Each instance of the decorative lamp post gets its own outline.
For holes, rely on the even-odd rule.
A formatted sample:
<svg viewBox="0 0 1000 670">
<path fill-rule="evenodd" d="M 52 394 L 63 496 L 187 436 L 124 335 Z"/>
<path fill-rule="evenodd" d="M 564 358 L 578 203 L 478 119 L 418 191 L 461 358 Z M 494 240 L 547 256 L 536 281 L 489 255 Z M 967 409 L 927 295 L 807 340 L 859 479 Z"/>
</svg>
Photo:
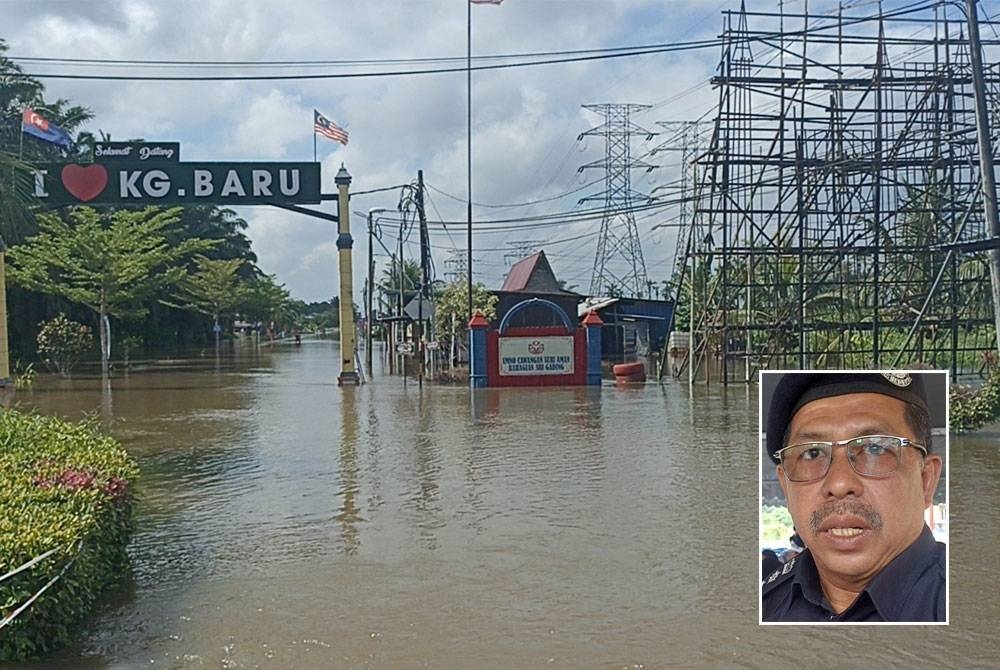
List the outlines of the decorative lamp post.
<svg viewBox="0 0 1000 670">
<path fill-rule="evenodd" d="M 340 286 L 339 299 L 340 337 L 342 365 L 337 385 L 351 384 L 358 385 L 362 382 L 356 368 L 355 354 L 356 344 L 356 334 L 353 305 L 352 256 L 353 239 L 350 233 L 349 188 L 352 179 L 343 163 L 334 180 L 338 190 L 338 235 L 336 244 L 338 250 Z"/>
</svg>

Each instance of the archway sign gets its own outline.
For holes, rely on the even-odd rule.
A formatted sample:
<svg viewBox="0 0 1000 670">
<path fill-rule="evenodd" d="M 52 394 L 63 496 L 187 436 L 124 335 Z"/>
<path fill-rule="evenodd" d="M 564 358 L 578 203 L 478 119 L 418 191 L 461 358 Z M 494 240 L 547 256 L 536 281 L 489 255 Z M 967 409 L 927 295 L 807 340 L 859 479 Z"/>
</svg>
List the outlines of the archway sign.
<svg viewBox="0 0 1000 670">
<path fill-rule="evenodd" d="M 601 385 L 601 327 L 604 323 L 595 312 L 589 312 L 578 328 L 562 308 L 548 300 L 533 298 L 517 303 L 503 318 L 497 329 L 490 329 L 489 324 L 478 310 L 470 322 L 470 383 L 473 388 L 516 386 L 540 386 Z M 557 326 L 529 325 L 514 327 L 510 325 L 514 316 L 532 306 L 542 307 L 554 314 L 562 324 Z"/>
<path fill-rule="evenodd" d="M 38 166 L 35 170 L 34 196 L 50 207 L 70 205 L 151 205 L 206 204 L 234 206 L 288 203 L 301 204 L 321 203 L 319 163 L 184 162 L 179 161 L 180 147 L 176 142 L 110 142 L 95 144 L 94 162 L 89 164 L 51 163 Z"/>
<path fill-rule="evenodd" d="M 33 194 L 47 209 L 75 205 L 154 206 L 203 204 L 226 206 L 270 205 L 338 223 L 337 241 L 340 284 L 340 328 L 342 363 L 338 384 L 359 384 L 360 380 L 354 358 L 356 334 L 353 313 L 351 252 L 353 243 L 349 227 L 349 188 L 351 176 L 342 165 L 334 180 L 339 192 L 335 194 L 322 194 L 320 163 L 313 162 L 181 162 L 178 142 L 102 142 L 95 144 L 93 163 L 50 163 L 37 165 L 33 170 Z M 338 201 L 338 215 L 333 215 L 304 208 L 298 205 L 322 203 L 331 200 Z"/>
</svg>

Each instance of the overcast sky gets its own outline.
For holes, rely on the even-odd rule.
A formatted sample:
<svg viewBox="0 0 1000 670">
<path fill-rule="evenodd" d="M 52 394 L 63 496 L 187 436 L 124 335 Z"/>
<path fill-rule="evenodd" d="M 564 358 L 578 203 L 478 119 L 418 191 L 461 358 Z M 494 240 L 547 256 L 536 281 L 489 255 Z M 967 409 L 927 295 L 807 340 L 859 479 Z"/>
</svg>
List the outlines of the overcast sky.
<svg viewBox="0 0 1000 670">
<path fill-rule="evenodd" d="M 466 75 L 457 73 L 372 78 L 245 82 L 117 82 L 44 79 L 47 98 L 63 97 L 91 108 L 97 116 L 86 129 L 108 133 L 112 138 L 180 141 L 182 161 L 309 161 L 313 155 L 312 110 L 317 109 L 350 132 L 349 146 L 318 138 L 324 192 L 335 192 L 333 178 L 342 162 L 353 176 L 352 191 L 364 191 L 411 182 L 422 168 L 429 190 L 428 219 L 463 223 L 431 232 L 436 278 L 445 278 L 452 252 L 465 255 L 466 181 Z M 114 72 L 122 69 L 106 65 L 84 68 L 19 61 L 23 57 L 211 61 L 254 61 L 463 58 L 444 67 L 463 67 L 466 50 L 466 0 L 401 0 L 265 2 L 258 0 L 31 2 L 0 0 L 0 36 L 26 72 Z M 603 171 L 577 168 L 604 155 L 603 138 L 577 136 L 601 124 L 601 117 L 580 107 L 588 103 L 640 103 L 653 107 L 633 120 L 648 130 L 662 130 L 657 121 L 709 120 L 717 93 L 708 84 L 721 55 L 717 47 L 693 51 L 479 72 L 473 74 L 473 197 L 476 222 L 573 211 L 579 198 L 603 191 Z M 473 56 L 641 45 L 712 38 L 720 33 L 723 9 L 738 9 L 738 0 L 505 0 L 501 6 L 473 5 Z M 294 297 L 309 301 L 328 299 L 339 292 L 334 225 L 269 207 L 240 208 L 261 267 L 287 286 Z M 512 241 L 531 240 L 549 256 L 557 276 L 586 293 L 593 270 L 600 220 L 490 233 L 483 222 L 475 233 L 474 278 L 498 289 L 508 268 L 505 258 Z M 677 220 L 676 207 L 637 216 L 649 278 L 658 283 L 668 278 L 673 260 L 674 228 L 655 226 Z M 678 152 L 661 152 L 644 160 L 663 167 L 633 174 L 633 189 L 647 194 L 677 177 Z M 355 301 L 360 303 L 368 244 L 364 216 L 352 216 L 355 256 Z M 400 191 L 353 196 L 350 209 L 395 208 Z M 385 63 L 361 65 L 350 70 L 331 65 L 287 68 L 291 72 L 380 71 L 402 67 Z M 665 139 L 635 139 L 633 154 L 641 157 Z M 395 228 L 383 228 L 383 244 L 396 248 Z M 406 256 L 417 257 L 416 233 L 405 244 Z M 751 2 L 750 8 L 776 10 L 777 1 Z M 379 272 L 387 257 L 376 245 Z M 542 200 L 529 206 L 499 207 Z"/>
</svg>

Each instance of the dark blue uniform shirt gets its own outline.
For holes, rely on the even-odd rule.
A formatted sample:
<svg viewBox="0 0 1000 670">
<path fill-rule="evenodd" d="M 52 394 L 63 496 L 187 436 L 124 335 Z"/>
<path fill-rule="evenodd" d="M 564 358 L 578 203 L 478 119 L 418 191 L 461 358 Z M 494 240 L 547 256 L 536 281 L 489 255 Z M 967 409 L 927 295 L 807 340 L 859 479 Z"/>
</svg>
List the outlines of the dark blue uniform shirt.
<svg viewBox="0 0 1000 670">
<path fill-rule="evenodd" d="M 838 615 L 831 607 L 822 590 L 816 566 L 808 549 L 765 579 L 762 586 L 762 619 L 766 622 L 939 622 L 945 620 L 946 600 L 946 584 L 945 545 L 935 541 L 930 530 L 925 526 L 918 539 L 888 564 L 866 587 L 846 610 Z"/>
</svg>

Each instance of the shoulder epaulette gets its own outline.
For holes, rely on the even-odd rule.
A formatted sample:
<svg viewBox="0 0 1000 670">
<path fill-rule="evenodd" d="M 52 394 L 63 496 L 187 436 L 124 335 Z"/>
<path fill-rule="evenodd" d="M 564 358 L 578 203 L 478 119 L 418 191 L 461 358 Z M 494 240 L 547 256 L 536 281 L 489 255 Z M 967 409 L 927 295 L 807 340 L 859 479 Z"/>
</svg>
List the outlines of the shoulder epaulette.
<svg viewBox="0 0 1000 670">
<path fill-rule="evenodd" d="M 762 582 L 762 594 L 767 594 L 769 591 L 786 582 L 794 576 L 795 572 L 794 567 L 799 557 L 796 556 L 779 568 L 774 571 L 766 578 Z"/>
</svg>

